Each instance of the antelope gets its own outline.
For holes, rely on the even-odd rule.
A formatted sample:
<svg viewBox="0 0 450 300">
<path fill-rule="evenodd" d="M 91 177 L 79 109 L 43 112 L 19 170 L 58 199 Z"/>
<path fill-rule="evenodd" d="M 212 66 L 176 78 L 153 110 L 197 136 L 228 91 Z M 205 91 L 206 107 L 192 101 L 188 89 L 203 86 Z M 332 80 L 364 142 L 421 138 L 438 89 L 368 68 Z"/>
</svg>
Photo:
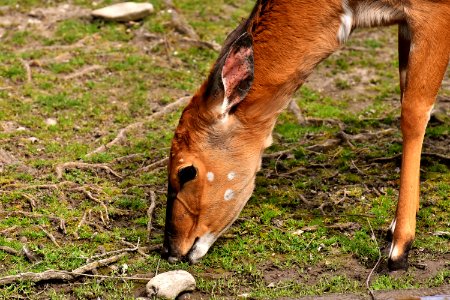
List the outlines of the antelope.
<svg viewBox="0 0 450 300">
<path fill-rule="evenodd" d="M 220 54 L 208 76 L 182 113 L 172 141 L 168 170 L 167 208 L 163 254 L 172 262 L 185 258 L 191 263 L 198 262 L 222 233 L 227 230 L 236 219 L 251 195 L 255 185 L 255 176 L 261 165 L 263 151 L 272 143 L 271 134 L 278 116 L 288 104 L 292 95 L 302 84 L 316 65 L 342 46 L 355 28 L 392 25 L 398 24 L 398 43 L 401 102 L 401 130 L 403 138 L 402 164 L 398 204 L 395 216 L 388 230 L 389 248 L 388 267 L 392 270 L 407 269 L 408 253 L 415 236 L 416 214 L 419 208 L 419 178 L 421 150 L 426 127 L 442 80 L 448 64 L 450 52 L 450 0 L 257 0 L 250 16 L 228 35 Z"/>
</svg>

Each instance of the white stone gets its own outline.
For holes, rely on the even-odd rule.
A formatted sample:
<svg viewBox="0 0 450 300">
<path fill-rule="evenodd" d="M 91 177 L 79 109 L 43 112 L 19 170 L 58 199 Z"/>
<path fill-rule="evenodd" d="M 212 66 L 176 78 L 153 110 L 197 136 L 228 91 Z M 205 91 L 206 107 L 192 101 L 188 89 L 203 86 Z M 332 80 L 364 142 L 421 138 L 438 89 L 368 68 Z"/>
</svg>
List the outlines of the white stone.
<svg viewBox="0 0 450 300">
<path fill-rule="evenodd" d="M 154 9 L 153 5 L 149 3 L 123 2 L 92 11 L 92 16 L 112 21 L 126 22 L 140 20 L 153 13 Z"/>
<path fill-rule="evenodd" d="M 191 274 L 186 271 L 182 270 L 174 270 L 176 271 L 171 271 L 160 274 L 154 277 L 147 283 L 146 288 L 149 297 L 154 297 L 154 296 L 167 299 L 175 299 L 180 293 L 188 291 L 193 291 L 196 286 L 195 278 Z"/>
<path fill-rule="evenodd" d="M 32 142 L 30 143 L 35 143 L 39 141 L 39 139 L 35 137 L 31 137 L 27 139 L 29 140 L 28 141 Z"/>
<path fill-rule="evenodd" d="M 45 120 L 45 124 L 50 125 L 48 126 L 53 126 L 57 124 L 57 120 L 53 118 L 48 118 Z"/>
</svg>

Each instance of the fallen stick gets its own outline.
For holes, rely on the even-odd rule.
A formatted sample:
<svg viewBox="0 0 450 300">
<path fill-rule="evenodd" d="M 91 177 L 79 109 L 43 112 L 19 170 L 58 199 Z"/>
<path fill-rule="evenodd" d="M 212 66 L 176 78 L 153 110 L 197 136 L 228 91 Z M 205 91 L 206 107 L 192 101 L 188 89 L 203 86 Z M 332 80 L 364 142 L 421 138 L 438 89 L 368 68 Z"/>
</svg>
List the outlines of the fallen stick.
<svg viewBox="0 0 450 300">
<path fill-rule="evenodd" d="M 88 66 L 82 69 L 70 74 L 64 76 L 60 78 L 64 80 L 69 80 L 84 76 L 85 75 L 92 72 L 104 69 L 106 67 L 99 65 L 91 65 L 93 66 Z"/>
<path fill-rule="evenodd" d="M 111 169 L 108 165 L 104 164 L 92 164 L 80 162 L 65 162 L 67 163 L 58 164 L 55 168 L 58 180 L 62 178 L 64 172 L 68 169 L 74 169 L 72 168 L 87 170 L 98 169 L 102 169 L 108 173 L 109 173 L 115 176 L 120 179 L 123 177 Z"/>
<path fill-rule="evenodd" d="M 56 239 L 51 233 L 46 230 L 40 225 L 37 226 L 47 235 L 47 236 L 53 243 L 57 248 L 60 248 L 60 246 L 56 240 Z"/>
<path fill-rule="evenodd" d="M 140 168 L 139 169 L 135 171 L 135 173 L 150 172 L 155 170 L 160 167 L 164 166 L 168 164 L 169 159 L 170 158 L 166 157 L 147 166 Z"/>
<path fill-rule="evenodd" d="M 100 204 L 105 211 L 106 217 L 106 219 L 109 223 L 109 211 L 107 207 L 104 202 L 97 198 L 93 196 L 91 192 L 89 191 L 84 187 L 80 187 L 72 189 L 74 191 L 79 191 L 83 193 L 91 200 L 92 200 L 97 203 Z"/>
<path fill-rule="evenodd" d="M 159 111 L 149 116 L 138 122 L 130 124 L 124 128 L 121 129 L 113 140 L 105 145 L 102 145 L 85 155 L 86 157 L 90 157 L 95 154 L 103 152 L 115 145 L 119 145 L 126 139 L 126 135 L 129 131 L 140 128 L 146 123 L 151 121 L 166 114 L 170 113 L 182 106 L 185 105 L 190 98 L 190 96 L 186 96 L 180 98 L 174 102 L 166 106 Z"/>
<path fill-rule="evenodd" d="M 103 267 L 116 262 L 125 256 L 128 253 L 124 253 L 104 259 L 86 264 L 72 271 L 56 270 L 48 270 L 38 273 L 28 272 L 15 275 L 7 276 L 0 278 L 0 286 L 2 286 L 14 283 L 26 281 L 31 282 L 37 283 L 43 281 L 56 280 L 67 281 L 71 281 L 83 276 L 90 277 L 98 277 L 103 275 L 96 275 L 86 274 L 86 272 L 92 272 L 95 268 Z M 114 277 L 112 276 L 107 278 L 112 278 L 123 279 L 123 277 Z"/>
<path fill-rule="evenodd" d="M 89 263 L 78 268 L 72 271 L 72 273 L 76 274 L 80 274 L 85 273 L 91 271 L 100 267 L 103 267 L 113 263 L 116 262 L 128 254 L 126 253 L 120 253 L 122 254 L 114 255 L 114 256 L 103 259 Z"/>
<path fill-rule="evenodd" d="M 147 223 L 147 232 L 148 238 L 150 241 L 152 226 L 152 215 L 156 205 L 155 202 L 156 196 L 154 191 L 150 191 L 150 205 L 147 211 L 148 222 Z"/>
<path fill-rule="evenodd" d="M 18 256 L 20 256 L 20 252 L 10 247 L 6 246 L 0 246 L 0 250 L 6 252 L 6 253 Z"/>
</svg>

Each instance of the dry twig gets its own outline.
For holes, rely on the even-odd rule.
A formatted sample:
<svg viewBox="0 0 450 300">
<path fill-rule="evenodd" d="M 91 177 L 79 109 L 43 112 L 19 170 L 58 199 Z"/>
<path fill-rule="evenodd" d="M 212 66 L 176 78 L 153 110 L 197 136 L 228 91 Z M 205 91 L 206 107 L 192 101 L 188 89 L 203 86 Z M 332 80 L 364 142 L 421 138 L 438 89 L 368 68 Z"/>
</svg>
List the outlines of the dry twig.
<svg viewBox="0 0 450 300">
<path fill-rule="evenodd" d="M 148 222 L 147 223 L 147 230 L 148 238 L 149 240 L 151 236 L 152 224 L 152 215 L 155 208 L 156 202 L 155 204 L 156 196 L 154 191 L 150 191 L 150 205 L 147 211 Z"/>
<path fill-rule="evenodd" d="M 46 230 L 40 225 L 37 226 L 49 237 L 49 238 L 57 248 L 60 248 L 60 246 L 56 240 L 56 239 L 51 233 Z"/>
<path fill-rule="evenodd" d="M 120 179 L 122 179 L 122 176 L 118 174 L 118 173 L 114 171 L 106 164 L 92 164 L 80 162 L 65 162 L 67 163 L 58 164 L 55 168 L 55 170 L 57 174 L 57 178 L 60 179 L 62 178 L 64 172 L 68 169 L 72 169 L 74 168 L 86 170 L 101 169 L 115 176 Z"/>
<path fill-rule="evenodd" d="M 47 270 L 43 272 L 37 273 L 30 272 L 22 273 L 15 275 L 7 276 L 0 278 L 0 286 L 6 285 L 19 282 L 26 281 L 37 283 L 43 281 L 55 280 L 70 281 L 74 280 L 80 277 L 100 277 L 107 278 L 130 279 L 136 279 L 132 277 L 124 278 L 126 277 L 118 277 L 102 275 L 96 275 L 86 274 L 87 272 L 91 272 L 97 268 L 106 266 L 116 262 L 125 256 L 128 253 L 121 253 L 121 254 L 86 264 L 72 271 L 54 270 Z M 141 280 L 143 278 L 135 278 Z"/>
<path fill-rule="evenodd" d="M 89 73 L 100 70 L 104 69 L 106 67 L 99 65 L 91 65 L 93 66 L 88 66 L 81 69 L 75 72 L 61 77 L 64 80 L 69 80 L 84 76 Z"/>
<path fill-rule="evenodd" d="M 84 187 L 78 187 L 71 190 L 75 191 L 79 191 L 83 193 L 91 200 L 92 200 L 97 203 L 100 204 L 105 211 L 106 217 L 106 221 L 110 222 L 109 221 L 109 211 L 107 207 L 104 202 L 97 198 L 93 196 L 93 194 Z"/>
<path fill-rule="evenodd" d="M 159 111 L 149 116 L 138 122 L 130 124 L 124 128 L 121 129 L 113 140 L 105 145 L 102 145 L 94 150 L 87 154 L 86 153 L 86 157 L 90 157 L 95 154 L 100 153 L 105 151 L 113 146 L 118 145 L 124 142 L 126 138 L 126 136 L 129 131 L 141 128 L 146 123 L 151 121 L 164 115 L 172 112 L 184 105 L 185 105 L 190 98 L 190 96 L 186 96 L 180 98 L 174 102 L 166 106 Z"/>
<path fill-rule="evenodd" d="M 151 172 L 159 168 L 168 164 L 169 159 L 170 158 L 166 157 L 147 166 L 140 168 L 134 172 L 138 173 L 147 172 Z"/>
<path fill-rule="evenodd" d="M 10 247 L 6 246 L 1 246 L 0 244 L 0 250 L 13 255 L 19 256 L 20 254 L 20 252 Z"/>
</svg>

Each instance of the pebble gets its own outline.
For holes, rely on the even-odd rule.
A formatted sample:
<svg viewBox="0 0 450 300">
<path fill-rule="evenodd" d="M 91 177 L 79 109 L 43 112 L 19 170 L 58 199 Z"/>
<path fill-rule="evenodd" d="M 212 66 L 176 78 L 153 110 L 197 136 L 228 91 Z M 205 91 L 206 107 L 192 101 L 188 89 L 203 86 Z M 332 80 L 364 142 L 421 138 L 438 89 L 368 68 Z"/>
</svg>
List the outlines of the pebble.
<svg viewBox="0 0 450 300">
<path fill-rule="evenodd" d="M 45 124 L 50 125 L 48 126 L 53 126 L 57 124 L 57 120 L 53 118 L 48 118 L 45 120 Z"/>
<path fill-rule="evenodd" d="M 123 2 L 124 3 L 119 3 L 109 6 L 95 10 L 91 13 L 93 17 L 100 18 L 111 21 L 126 22 L 140 20 L 153 13 L 154 9 L 153 5 L 149 3 Z"/>
<path fill-rule="evenodd" d="M 182 270 L 178 270 L 174 271 L 171 271 L 159 274 L 153 278 L 147 283 L 146 288 L 149 297 L 159 297 L 167 299 L 175 299 L 180 293 L 188 291 L 193 291 L 196 286 L 195 278 L 191 274 L 186 271 Z"/>
<path fill-rule="evenodd" d="M 35 137 L 31 137 L 27 139 L 32 143 L 36 143 L 40 140 L 39 139 Z"/>
</svg>

